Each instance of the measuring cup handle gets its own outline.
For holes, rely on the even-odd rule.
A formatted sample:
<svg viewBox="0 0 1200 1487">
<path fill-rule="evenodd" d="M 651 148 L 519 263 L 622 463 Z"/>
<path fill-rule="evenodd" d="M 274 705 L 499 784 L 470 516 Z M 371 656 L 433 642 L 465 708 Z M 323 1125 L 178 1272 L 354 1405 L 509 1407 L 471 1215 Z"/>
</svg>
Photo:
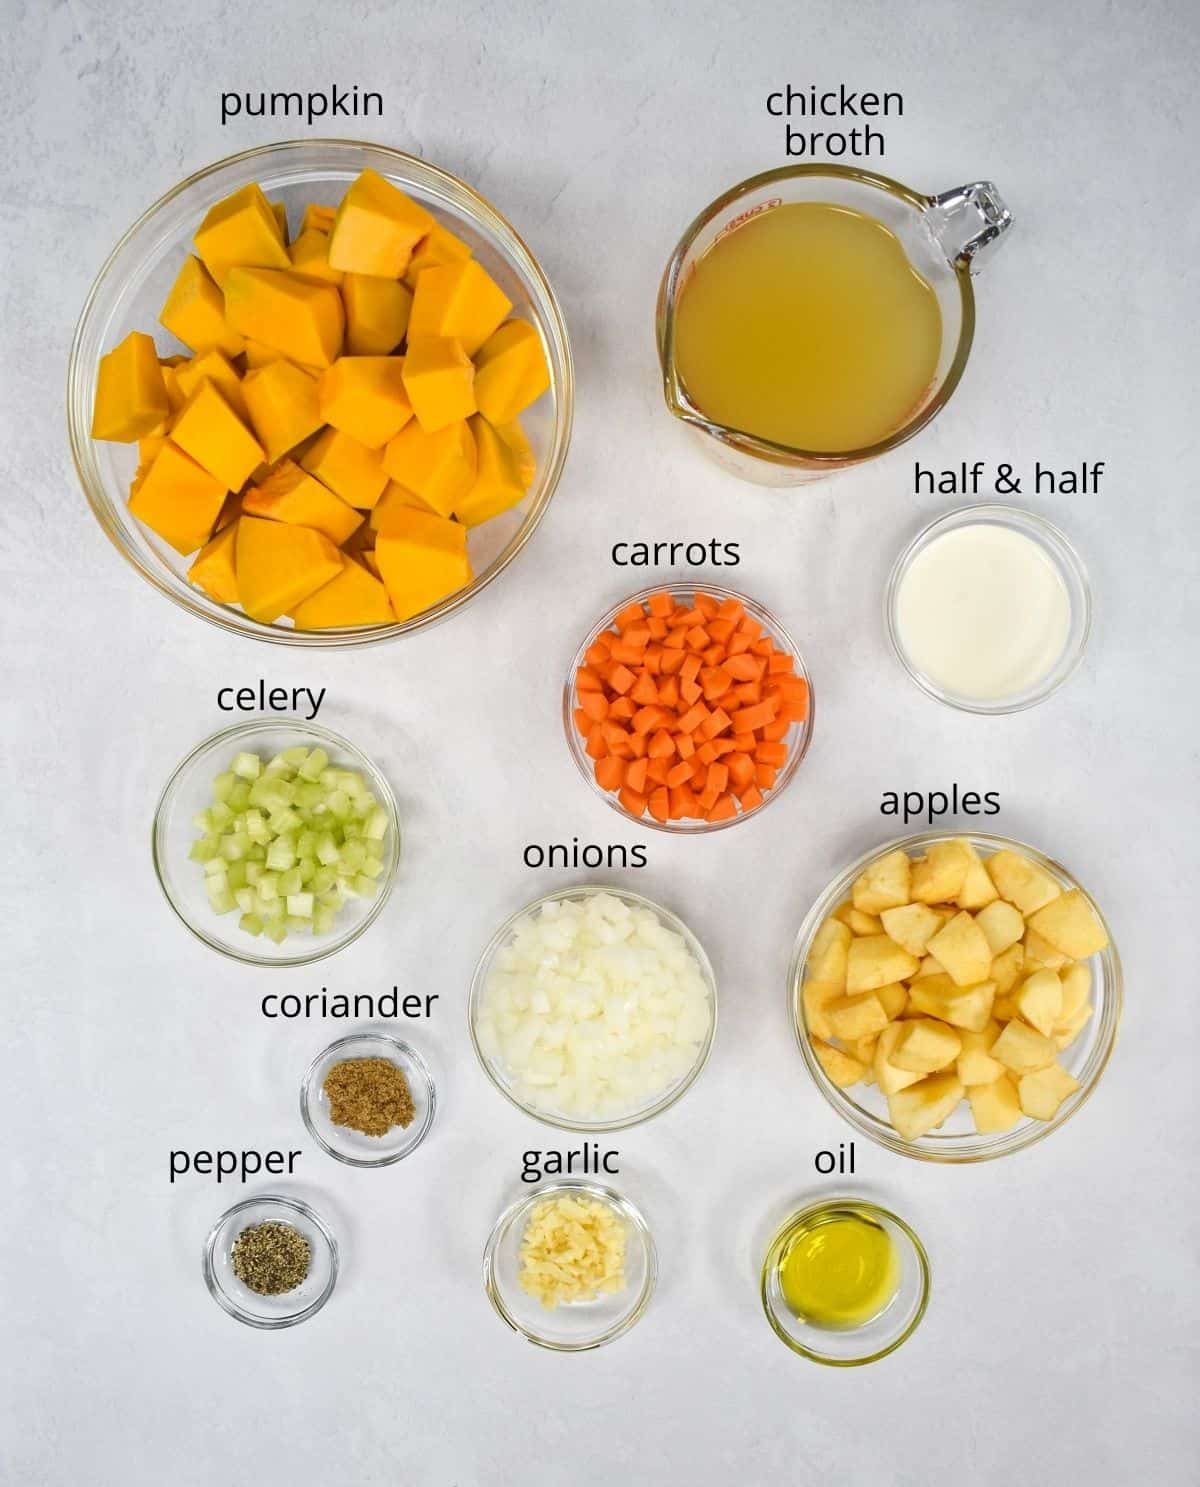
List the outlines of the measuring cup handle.
<svg viewBox="0 0 1200 1487">
<path fill-rule="evenodd" d="M 932 231 L 947 258 L 952 264 L 965 263 L 971 273 L 977 272 L 981 256 L 992 253 L 1012 224 L 1012 215 L 992 182 L 982 181 L 956 187 L 929 198 L 928 214 Z"/>
</svg>

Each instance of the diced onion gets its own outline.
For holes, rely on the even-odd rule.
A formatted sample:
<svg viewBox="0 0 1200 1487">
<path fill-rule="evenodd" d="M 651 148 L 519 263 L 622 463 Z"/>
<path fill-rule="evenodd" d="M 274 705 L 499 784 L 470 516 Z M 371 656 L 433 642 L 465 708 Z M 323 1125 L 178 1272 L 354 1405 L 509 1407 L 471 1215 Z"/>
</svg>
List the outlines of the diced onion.
<svg viewBox="0 0 1200 1487">
<path fill-rule="evenodd" d="M 508 942 L 496 952 L 481 997 L 475 1030 L 482 1051 L 521 1103 L 540 1111 L 586 1122 L 616 1120 L 651 1106 L 686 1079 L 696 1063 L 712 1026 L 712 1002 L 703 969 L 685 939 L 649 909 L 631 906 L 613 895 L 599 890 L 580 900 L 554 900 L 518 920 Z"/>
</svg>

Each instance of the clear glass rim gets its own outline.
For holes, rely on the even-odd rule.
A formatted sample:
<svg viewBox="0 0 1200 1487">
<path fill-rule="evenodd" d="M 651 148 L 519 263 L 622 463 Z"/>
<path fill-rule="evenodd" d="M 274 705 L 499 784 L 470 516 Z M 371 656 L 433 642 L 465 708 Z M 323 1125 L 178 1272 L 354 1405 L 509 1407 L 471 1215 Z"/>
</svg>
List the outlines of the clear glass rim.
<svg viewBox="0 0 1200 1487">
<path fill-rule="evenodd" d="M 499 1216 L 486 1243 L 483 1258 L 483 1281 L 486 1293 L 495 1311 L 512 1330 L 534 1345 L 556 1352 L 585 1352 L 606 1345 L 630 1330 L 646 1312 L 657 1284 L 658 1272 L 657 1252 L 652 1233 L 644 1215 L 627 1197 L 604 1185 L 584 1180 L 564 1179 L 541 1184 L 531 1192 L 515 1200 Z M 578 1192 L 605 1203 L 617 1211 L 640 1241 L 645 1263 L 645 1275 L 642 1286 L 632 1306 L 614 1323 L 596 1336 L 576 1341 L 552 1340 L 521 1324 L 508 1308 L 498 1280 L 496 1258 L 499 1247 L 509 1229 L 537 1203 L 552 1195 Z"/>
<path fill-rule="evenodd" d="M 324 1306 L 333 1292 L 338 1277 L 340 1261 L 336 1238 L 326 1221 L 309 1205 L 301 1200 L 276 1194 L 266 1194 L 239 1201 L 222 1214 L 210 1230 L 205 1242 L 203 1254 L 203 1275 L 210 1295 L 226 1313 L 241 1323 L 262 1330 L 278 1330 L 296 1325 L 310 1318 Z M 218 1237 L 226 1224 L 240 1213 L 266 1204 L 301 1217 L 318 1232 L 327 1247 L 330 1269 L 328 1280 L 319 1295 L 298 1313 L 278 1317 L 262 1317 L 245 1310 L 223 1288 L 217 1279 L 215 1254 Z"/>
<path fill-rule="evenodd" d="M 837 1368 L 859 1367 L 878 1361 L 894 1352 L 913 1334 L 926 1313 L 931 1291 L 931 1269 L 926 1249 L 919 1237 L 907 1222 L 893 1212 L 867 1200 L 845 1196 L 835 1196 L 814 1201 L 794 1212 L 778 1227 L 765 1252 L 760 1274 L 760 1297 L 764 1313 L 774 1333 L 791 1351 L 816 1363 Z M 884 1345 L 860 1356 L 837 1358 L 805 1346 L 782 1326 L 770 1301 L 769 1283 L 786 1243 L 802 1225 L 817 1214 L 833 1211 L 851 1214 L 887 1224 L 897 1229 L 906 1241 L 917 1264 L 920 1292 L 915 1311 L 901 1330 Z"/>
<path fill-rule="evenodd" d="M 936 392 L 907 423 L 880 441 L 855 449 L 832 452 L 809 450 L 782 444 L 712 422 L 689 400 L 675 369 L 675 314 L 684 262 L 697 236 L 719 215 L 744 195 L 790 179 L 823 177 L 846 180 L 885 192 L 923 214 L 933 203 L 932 198 L 890 177 L 856 167 L 829 162 L 781 167 L 749 177 L 726 190 L 699 213 L 685 230 L 667 262 L 659 289 L 657 334 L 664 399 L 672 415 L 743 452 L 777 464 L 803 463 L 832 469 L 874 458 L 906 442 L 924 428 L 943 408 L 959 384 L 970 353 L 975 327 L 975 300 L 968 261 L 947 259 L 947 267 L 954 275 L 959 289 L 962 317 L 953 357 Z"/>
<path fill-rule="evenodd" d="M 548 892 L 511 914 L 493 935 L 479 958 L 471 983 L 468 1004 L 468 1025 L 471 1042 L 480 1066 L 494 1087 L 515 1107 L 542 1124 L 556 1129 L 586 1133 L 602 1133 L 621 1130 L 645 1123 L 674 1105 L 693 1086 L 709 1060 L 716 1034 L 718 1011 L 716 976 L 703 945 L 682 919 L 656 902 L 633 891 L 600 883 L 585 883 Z M 547 904 L 573 898 L 585 898 L 598 893 L 606 893 L 632 906 L 654 912 L 665 927 L 681 934 L 698 963 L 708 988 L 711 1012 L 709 1030 L 691 1070 L 686 1076 L 651 1105 L 642 1110 L 608 1121 L 582 1122 L 551 1114 L 521 1102 L 506 1086 L 480 1046 L 476 1028 L 476 1020 L 487 977 L 496 953 L 510 936 L 516 922 Z"/>
<path fill-rule="evenodd" d="M 367 1031 L 341 1036 L 322 1049 L 309 1064 L 300 1087 L 300 1109 L 303 1122 L 313 1140 L 331 1157 L 350 1166 L 371 1169 L 389 1166 L 413 1154 L 423 1143 L 433 1124 L 436 1111 L 436 1088 L 432 1075 L 424 1058 L 410 1043 L 388 1034 Z M 406 1146 L 399 1150 L 375 1158 L 357 1157 L 339 1149 L 327 1140 L 315 1122 L 311 1108 L 317 1071 L 332 1056 L 349 1045 L 371 1044 L 400 1055 L 407 1066 L 405 1073 L 415 1069 L 425 1094 L 426 1111 L 422 1122 Z"/>
<path fill-rule="evenodd" d="M 231 634 L 273 644 L 324 649 L 341 649 L 378 643 L 432 626 L 456 613 L 495 580 L 521 552 L 539 526 L 559 482 L 570 443 L 574 402 L 574 369 L 566 327 L 556 295 L 534 255 L 507 219 L 471 186 L 436 165 L 386 145 L 350 139 L 317 138 L 269 143 L 227 156 L 189 175 L 150 205 L 124 233 L 105 260 L 88 293 L 73 335 L 67 373 L 67 415 L 69 444 L 77 477 L 101 530 L 126 561 L 160 593 L 182 609 Z M 130 243 L 168 203 L 193 186 L 222 171 L 256 159 L 275 158 L 316 150 L 338 153 L 365 150 L 387 157 L 397 173 L 407 173 L 467 199 L 481 227 L 496 239 L 537 291 L 538 306 L 556 354 L 549 359 L 555 408 L 554 438 L 535 498 L 503 553 L 468 585 L 410 620 L 387 625 L 351 627 L 322 631 L 301 631 L 262 626 L 227 606 L 207 608 L 181 579 L 173 583 L 143 558 L 110 515 L 102 481 L 94 467 L 89 412 L 82 401 L 82 347 L 95 304 Z M 556 375 L 555 356 L 561 365 L 561 375 Z"/>
<path fill-rule="evenodd" d="M 196 939 L 228 958 L 244 964 L 271 968 L 310 965 L 337 952 L 354 942 L 376 920 L 391 894 L 401 853 L 401 828 L 397 803 L 389 782 L 373 761 L 347 739 L 316 724 L 295 722 L 284 717 L 274 719 L 264 715 L 219 730 L 193 747 L 173 769 L 159 797 L 151 826 L 151 854 L 156 878 L 166 900 L 180 922 Z M 355 924 L 316 946 L 292 956 L 267 957 L 248 949 L 240 951 L 210 935 L 189 916 L 170 890 L 165 838 L 167 813 L 189 770 L 207 750 L 221 744 L 230 744 L 266 732 L 290 732 L 311 735 L 317 742 L 348 757 L 348 762 L 365 772 L 375 795 L 388 814 L 391 844 L 382 881 L 369 909 Z"/>
<path fill-rule="evenodd" d="M 786 629 L 766 607 L 741 592 L 716 584 L 693 584 L 674 582 L 645 587 L 615 605 L 592 627 L 576 651 L 568 671 L 562 694 L 562 719 L 568 747 L 575 764 L 595 794 L 624 819 L 653 830 L 679 836 L 698 836 L 732 827 L 761 814 L 781 794 L 797 772 L 812 743 L 816 703 L 812 680 L 801 652 Z M 794 659 L 797 675 L 803 678 L 808 688 L 808 715 L 802 723 L 795 723 L 789 731 L 789 754 L 771 790 L 764 793 L 762 802 L 750 811 L 740 811 L 732 818 L 722 821 L 658 821 L 650 816 L 632 817 L 613 792 L 603 790 L 596 779 L 586 747 L 575 726 L 573 713 L 579 702 L 575 684 L 576 672 L 584 663 L 587 650 L 598 635 L 610 627 L 618 614 L 634 603 L 644 604 L 651 596 L 665 592 L 679 599 L 701 593 L 723 600 L 732 598 L 742 603 L 749 614 L 786 647 Z"/>
<path fill-rule="evenodd" d="M 1115 942 L 1109 930 L 1109 944 L 1099 955 L 1101 974 L 1095 1014 L 1096 1030 L 1087 1063 L 1081 1070 L 1080 1088 L 1063 1103 L 1050 1122 L 1025 1117 L 1009 1131 L 990 1135 L 971 1134 L 938 1138 L 931 1133 L 914 1142 L 905 1142 L 883 1117 L 865 1111 L 831 1081 L 818 1061 L 807 1036 L 800 995 L 809 948 L 817 929 L 869 863 L 894 850 L 913 851 L 936 841 L 963 838 L 990 853 L 1005 848 L 1024 854 L 1058 880 L 1082 891 L 1108 932 L 1108 923 L 1098 905 L 1070 870 L 1031 845 L 1009 837 L 969 831 L 957 832 L 941 830 L 894 838 L 866 851 L 835 877 L 809 910 L 797 935 L 788 972 L 786 1010 L 806 1068 L 831 1107 L 862 1134 L 891 1151 L 908 1158 L 945 1165 L 966 1165 L 994 1159 L 1029 1148 L 1051 1135 L 1087 1103 L 1097 1087 L 1114 1051 L 1123 1007 L 1123 973 Z"/>
<path fill-rule="evenodd" d="M 1087 649 L 1092 623 L 1092 593 L 1087 569 L 1076 548 L 1062 530 L 1037 512 L 999 503 L 980 503 L 957 507 L 926 524 L 901 551 L 890 572 L 883 599 L 885 625 L 891 647 L 905 672 L 927 696 L 959 711 L 988 716 L 1011 715 L 1040 704 L 1058 691 L 1077 670 Z M 913 562 L 927 546 L 951 530 L 990 523 L 1016 529 L 1031 537 L 1057 564 L 1072 607 L 1072 620 L 1080 620 L 1080 631 L 1050 671 L 1033 688 L 998 699 L 967 698 L 944 690 L 911 661 L 901 642 L 896 611 L 902 584 Z"/>
</svg>

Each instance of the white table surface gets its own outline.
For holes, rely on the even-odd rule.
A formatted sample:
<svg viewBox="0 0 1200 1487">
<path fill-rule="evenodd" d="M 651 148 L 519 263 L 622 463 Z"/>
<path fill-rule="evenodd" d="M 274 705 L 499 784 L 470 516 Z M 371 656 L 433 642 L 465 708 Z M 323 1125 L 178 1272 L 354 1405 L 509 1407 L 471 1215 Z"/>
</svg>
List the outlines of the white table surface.
<svg viewBox="0 0 1200 1487">
<path fill-rule="evenodd" d="M 410 1483 L 417 1487 L 747 1482 L 1184 1484 L 1194 1470 L 1197 1300 L 1195 903 L 1196 205 L 1188 180 L 1200 20 L 1190 4 L 743 3 L 335 5 L 279 0 L 167 8 L 147 0 L 10 4 L 5 11 L 4 388 L 0 449 L 8 934 L 0 1303 L 0 1480 L 15 1484 Z M 92 275 L 125 225 L 184 174 L 224 154 L 297 131 L 265 119 L 219 127 L 220 90 L 327 86 L 380 89 L 385 118 L 342 126 L 446 165 L 495 201 L 533 245 L 562 299 L 578 364 L 578 415 L 568 469 L 541 531 L 517 564 L 456 621 L 397 645 L 317 658 L 225 637 L 158 598 L 110 549 L 83 502 L 67 455 L 62 402 L 68 340 Z M 997 830 L 1036 842 L 1077 870 L 1110 915 L 1126 965 L 1127 1010 L 1117 1053 L 1092 1104 L 1047 1143 L 997 1164 L 945 1171 L 858 1143 L 859 1189 L 897 1207 L 928 1241 L 935 1285 L 927 1321 L 902 1351 L 870 1370 L 822 1370 L 788 1354 L 764 1326 L 755 1289 L 765 1223 L 791 1197 L 834 1190 L 813 1172 L 813 1153 L 850 1135 L 805 1074 L 784 1010 L 784 972 L 799 918 L 838 868 L 889 834 L 881 792 L 951 784 L 1002 792 Z M 661 408 L 651 315 L 661 265 L 685 222 L 730 182 L 783 161 L 782 126 L 764 111 L 768 90 L 808 82 L 903 91 L 880 168 L 927 190 L 992 177 L 1018 217 L 1009 241 L 979 279 L 977 343 L 961 390 L 920 440 L 869 467 L 792 495 L 739 486 L 700 460 Z M 710 1068 L 669 1116 L 620 1137 L 621 1186 L 647 1210 L 661 1246 L 662 1283 L 646 1320 L 612 1348 L 568 1358 L 526 1347 L 494 1318 L 480 1287 L 480 1249 L 530 1147 L 568 1144 L 502 1102 L 474 1062 L 463 1013 L 475 956 L 505 914 L 576 875 L 527 870 L 523 845 L 573 837 L 648 842 L 650 866 L 621 879 L 678 910 L 703 937 L 721 978 L 721 1028 Z M 383 763 L 401 795 L 408 836 L 398 887 L 379 925 L 335 960 L 286 975 L 287 990 L 437 990 L 439 1012 L 408 1030 L 436 1067 L 442 1104 L 434 1134 L 413 1161 L 376 1173 L 340 1167 L 304 1138 L 295 1107 L 300 1071 L 344 1023 L 266 1023 L 257 1004 L 282 978 L 223 961 L 185 933 L 160 899 L 146 848 L 152 804 L 177 758 L 225 720 L 215 690 L 257 680 L 329 687 L 321 717 Z M 778 612 L 805 649 L 819 694 L 818 736 L 788 797 L 752 824 L 702 840 L 667 839 L 623 823 L 579 780 L 560 735 L 558 683 L 581 628 L 639 581 L 607 556 L 617 538 L 738 540 L 737 582 Z M 912 461 L 1107 462 L 1100 496 L 1027 499 L 1074 536 L 1093 576 L 1097 622 L 1083 669 L 1052 701 L 1017 717 L 978 720 L 927 701 L 886 650 L 880 590 L 898 546 L 953 499 L 912 495 Z M 278 1335 L 236 1326 L 205 1294 L 198 1255 L 210 1222 L 243 1191 L 202 1177 L 167 1184 L 172 1147 L 306 1147 L 290 1190 L 316 1201 L 342 1235 L 344 1276 L 320 1318 Z"/>
</svg>

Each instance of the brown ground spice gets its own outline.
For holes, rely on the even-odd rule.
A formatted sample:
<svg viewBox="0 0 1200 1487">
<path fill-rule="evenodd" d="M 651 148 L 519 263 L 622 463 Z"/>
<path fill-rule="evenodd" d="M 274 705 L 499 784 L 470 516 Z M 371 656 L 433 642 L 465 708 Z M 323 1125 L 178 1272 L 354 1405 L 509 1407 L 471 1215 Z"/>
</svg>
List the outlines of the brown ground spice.
<svg viewBox="0 0 1200 1487">
<path fill-rule="evenodd" d="M 396 1126 L 407 1127 L 415 1117 L 415 1109 L 408 1083 L 402 1070 L 387 1058 L 369 1057 L 340 1061 L 329 1070 L 323 1083 L 323 1089 L 330 1106 L 330 1118 L 335 1125 L 348 1127 L 368 1136 L 382 1136 Z"/>
</svg>

